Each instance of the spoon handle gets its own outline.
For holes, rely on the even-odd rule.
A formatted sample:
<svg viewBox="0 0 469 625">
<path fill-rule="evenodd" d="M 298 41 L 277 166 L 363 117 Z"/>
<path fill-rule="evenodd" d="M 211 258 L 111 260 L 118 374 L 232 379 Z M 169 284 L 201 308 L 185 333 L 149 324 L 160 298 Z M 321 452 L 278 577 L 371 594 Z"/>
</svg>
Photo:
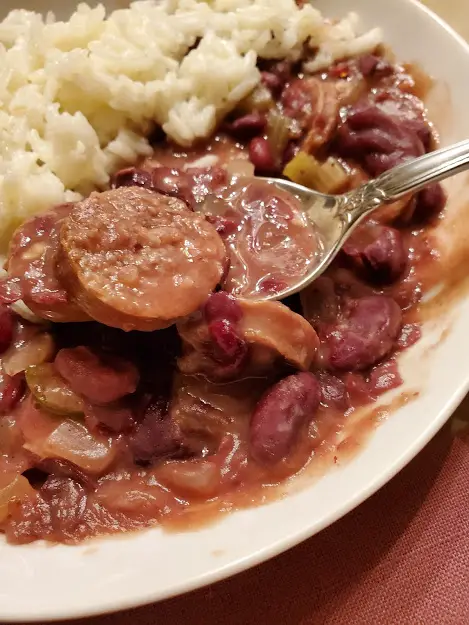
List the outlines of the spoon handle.
<svg viewBox="0 0 469 625">
<path fill-rule="evenodd" d="M 469 168 L 469 140 L 465 140 L 456 144 L 438 150 L 404 163 L 393 168 L 355 190 L 344 195 L 344 208 L 349 214 L 350 221 L 354 222 L 382 204 L 391 203 L 411 192 L 417 192 L 429 184 L 434 183 L 461 172 Z"/>
<path fill-rule="evenodd" d="M 461 172 L 469 167 L 469 140 L 465 140 L 459 143 L 440 149 L 400 165 L 384 173 L 374 180 L 375 185 L 383 194 L 383 201 L 387 203 L 396 201 L 408 193 L 418 191 L 429 184 L 434 183 Z"/>
</svg>

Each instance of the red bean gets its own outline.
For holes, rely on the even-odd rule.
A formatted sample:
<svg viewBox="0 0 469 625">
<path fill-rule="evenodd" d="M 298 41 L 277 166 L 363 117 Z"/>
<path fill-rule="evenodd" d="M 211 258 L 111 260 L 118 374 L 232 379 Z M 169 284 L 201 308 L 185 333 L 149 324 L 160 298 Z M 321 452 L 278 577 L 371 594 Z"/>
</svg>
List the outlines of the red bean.
<svg viewBox="0 0 469 625">
<path fill-rule="evenodd" d="M 143 419 L 129 438 L 129 446 L 137 463 L 150 463 L 153 459 L 170 456 L 177 456 L 182 450 L 180 433 L 168 414 L 168 405 L 165 400 L 155 399 L 147 408 Z"/>
<path fill-rule="evenodd" d="M 69 478 L 93 491 L 97 486 L 97 482 L 94 477 L 86 473 L 79 467 L 72 462 L 64 459 L 54 458 L 45 458 L 40 460 L 35 464 L 35 468 L 45 473 L 64 478 Z"/>
<path fill-rule="evenodd" d="M 83 396 L 94 404 L 105 404 L 115 401 L 136 390 L 139 379 L 139 372 L 133 364 L 119 357 L 109 357 L 99 356 L 87 348 L 81 347 L 60 349 L 54 362 L 58 372 L 68 383 L 73 391 Z"/>
<path fill-rule="evenodd" d="M 316 374 L 319 381 L 321 392 L 321 404 L 326 407 L 343 410 L 347 408 L 347 394 L 344 382 L 339 378 L 325 371 L 320 371 Z"/>
<path fill-rule="evenodd" d="M 357 159 L 363 163 L 371 175 L 376 176 L 406 159 L 416 157 L 425 153 L 431 134 L 425 120 L 417 117 L 409 117 L 409 113 L 403 111 L 390 114 L 375 104 L 367 101 L 362 101 L 349 110 L 345 122 L 339 127 L 335 141 L 336 148 L 340 155 Z"/>
<path fill-rule="evenodd" d="M 255 136 L 263 132 L 266 126 L 266 116 L 257 111 L 255 111 L 235 119 L 232 123 L 228 125 L 228 131 L 237 138 L 243 139 Z"/>
<path fill-rule="evenodd" d="M 1 305 L 0 310 L 0 354 L 5 352 L 12 342 L 15 324 L 14 317 L 13 313 L 7 308 Z"/>
<path fill-rule="evenodd" d="M 237 333 L 235 325 L 226 319 L 211 322 L 208 327 L 209 333 L 212 343 L 210 352 L 213 359 L 221 365 L 229 368 L 230 374 L 240 370 L 244 364 L 248 355 L 248 348 L 246 343 Z"/>
<path fill-rule="evenodd" d="M 151 189 L 153 188 L 152 181 L 152 176 L 150 172 L 132 167 L 119 170 L 114 176 L 111 184 L 112 188 L 118 188 L 124 186 L 137 186 Z"/>
<path fill-rule="evenodd" d="M 10 412 L 20 400 L 23 394 L 25 387 L 25 383 L 23 374 L 19 374 L 12 377 L 0 370 L 0 414 L 4 414 Z"/>
<path fill-rule="evenodd" d="M 439 215 L 444 208 L 447 200 L 446 194 L 441 184 L 435 183 L 425 188 L 417 194 L 416 200 L 416 204 L 412 219 L 419 223 L 424 223 L 430 221 Z"/>
<path fill-rule="evenodd" d="M 273 94 L 279 93 L 282 88 L 284 84 L 282 80 L 279 76 L 272 72 L 267 71 L 263 71 L 261 74 L 261 79 L 263 84 L 269 89 L 270 89 Z"/>
<path fill-rule="evenodd" d="M 270 277 L 264 277 L 258 284 L 258 288 L 261 292 L 269 295 L 274 294 L 280 293 L 287 289 L 288 285 L 286 282 Z"/>
<path fill-rule="evenodd" d="M 263 65 L 263 71 L 260 73 L 263 78 L 265 74 L 274 75 L 280 82 L 280 87 L 283 87 L 292 76 L 292 62 L 284 60 L 282 61 L 277 61 L 265 63 Z"/>
<path fill-rule="evenodd" d="M 234 297 L 224 291 L 220 291 L 209 296 L 204 308 L 204 312 L 206 319 L 209 323 L 213 321 L 226 319 L 232 323 L 236 323 L 240 321 L 243 315 L 242 309 Z"/>
<path fill-rule="evenodd" d="M 130 402 L 126 402 L 124 397 L 124 400 L 103 406 L 98 406 L 91 404 L 87 404 L 85 408 L 85 420 L 90 429 L 102 429 L 112 432 L 119 433 L 131 430 L 135 424 L 136 409 Z"/>
<path fill-rule="evenodd" d="M 258 172 L 263 173 L 273 173 L 276 169 L 276 163 L 268 140 L 264 137 L 255 137 L 249 144 L 249 157 Z"/>
<path fill-rule="evenodd" d="M 22 299 L 23 295 L 23 291 L 21 283 L 21 278 L 5 278 L 0 281 L 0 304 L 10 304 Z"/>
<path fill-rule="evenodd" d="M 261 464 L 270 465 L 275 464 L 288 456 L 297 440 L 303 426 L 312 419 L 316 410 L 319 405 L 321 393 L 318 381 L 312 373 L 302 372 L 297 374 L 286 377 L 271 388 L 261 399 L 257 405 L 251 420 L 250 429 L 250 454 L 255 461 Z"/>
<path fill-rule="evenodd" d="M 381 283 L 387 283 L 396 280 L 405 270 L 407 263 L 407 255 L 402 236 L 399 231 L 393 228 L 384 226 L 365 225 L 356 231 L 343 247 L 344 253 L 352 259 L 358 266 L 363 268 L 370 274 L 370 278 Z"/>
<path fill-rule="evenodd" d="M 393 347 L 401 330 L 402 314 L 401 309 L 392 298 L 381 295 L 364 296 L 352 302 L 347 315 L 336 324 L 331 326 L 323 335 L 323 344 L 329 352 L 329 364 L 334 369 L 349 371 L 365 369 L 381 360 Z"/>
<path fill-rule="evenodd" d="M 231 235 L 235 233 L 238 229 L 238 225 L 235 221 L 221 216 L 217 216 L 207 215 L 206 217 L 207 221 L 213 225 L 221 237 L 226 237 Z"/>
<path fill-rule="evenodd" d="M 378 76 L 383 76 L 392 73 L 393 69 L 392 65 L 386 60 L 378 56 L 370 54 L 365 54 L 358 59 L 358 66 L 361 73 L 366 77 L 380 75 Z"/>
<path fill-rule="evenodd" d="M 374 367 L 370 373 L 368 381 L 370 392 L 373 396 L 377 397 L 381 394 L 389 390 L 397 388 L 403 383 L 403 381 L 398 369 L 398 363 L 393 359 L 391 359 Z"/>
</svg>

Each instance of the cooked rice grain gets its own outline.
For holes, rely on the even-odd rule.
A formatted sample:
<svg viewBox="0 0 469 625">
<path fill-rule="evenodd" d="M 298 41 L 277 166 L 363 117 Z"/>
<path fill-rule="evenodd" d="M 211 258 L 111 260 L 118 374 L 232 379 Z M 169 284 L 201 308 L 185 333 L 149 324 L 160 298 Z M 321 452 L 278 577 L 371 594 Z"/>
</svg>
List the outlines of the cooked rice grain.
<svg viewBox="0 0 469 625">
<path fill-rule="evenodd" d="M 184 146 L 211 134 L 220 120 L 259 83 L 256 58 L 297 58 L 305 42 L 319 50 L 309 69 L 321 69 L 340 56 L 370 51 L 381 41 L 381 33 L 377 29 L 359 37 L 356 16 L 351 15 L 334 26 L 309 4 L 299 9 L 293 0 L 214 0 L 210 3 L 194 0 L 167 0 L 160 2 L 144 0 L 106 16 L 103 5 L 93 9 L 82 3 L 67 22 L 56 21 L 53 15 L 44 16 L 24 10 L 13 10 L 0 25 L 0 216 L 3 226 L 2 243 L 6 242 L 14 227 L 31 215 L 60 202 L 78 199 L 93 188 L 106 186 L 113 171 L 124 163 L 130 163 L 151 151 L 146 138 L 154 123 L 160 124 L 170 138 Z"/>
</svg>

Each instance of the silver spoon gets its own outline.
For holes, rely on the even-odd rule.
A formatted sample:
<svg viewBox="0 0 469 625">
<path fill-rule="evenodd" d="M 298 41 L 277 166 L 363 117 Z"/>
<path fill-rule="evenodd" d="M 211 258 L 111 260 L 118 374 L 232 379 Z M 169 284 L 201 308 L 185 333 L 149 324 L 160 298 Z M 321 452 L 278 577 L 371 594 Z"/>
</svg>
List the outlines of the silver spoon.
<svg viewBox="0 0 469 625">
<path fill-rule="evenodd" d="M 409 193 L 419 191 L 427 185 L 457 174 L 469 168 L 469 139 L 451 146 L 440 149 L 397 166 L 350 192 L 339 195 L 326 195 L 287 180 L 267 177 L 263 179 L 295 195 L 300 199 L 304 212 L 315 228 L 323 245 L 322 254 L 317 264 L 312 263 L 309 272 L 297 283 L 281 292 L 266 296 L 261 299 L 270 300 L 281 299 L 301 291 L 315 280 L 325 271 L 359 222 L 376 209 L 386 204 L 393 203 Z"/>
</svg>

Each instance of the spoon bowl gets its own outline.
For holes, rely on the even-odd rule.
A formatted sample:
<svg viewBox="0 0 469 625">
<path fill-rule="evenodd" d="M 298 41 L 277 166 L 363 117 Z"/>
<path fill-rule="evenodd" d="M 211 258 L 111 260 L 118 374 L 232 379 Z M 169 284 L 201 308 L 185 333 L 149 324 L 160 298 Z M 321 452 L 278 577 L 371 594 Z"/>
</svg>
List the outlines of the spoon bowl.
<svg viewBox="0 0 469 625">
<path fill-rule="evenodd" d="M 319 256 L 319 262 L 311 263 L 308 272 L 297 282 L 280 292 L 265 295 L 262 299 L 269 300 L 278 300 L 297 293 L 305 288 L 319 277 L 329 266 L 357 225 L 372 212 L 386 204 L 392 203 L 411 193 L 419 191 L 428 185 L 465 171 L 469 168 L 469 140 L 465 140 L 406 162 L 393 168 L 354 190 L 340 195 L 329 195 L 318 192 L 286 179 L 263 177 L 265 181 L 271 183 L 295 196 L 299 199 L 304 213 L 316 231 L 322 249 Z"/>
</svg>

